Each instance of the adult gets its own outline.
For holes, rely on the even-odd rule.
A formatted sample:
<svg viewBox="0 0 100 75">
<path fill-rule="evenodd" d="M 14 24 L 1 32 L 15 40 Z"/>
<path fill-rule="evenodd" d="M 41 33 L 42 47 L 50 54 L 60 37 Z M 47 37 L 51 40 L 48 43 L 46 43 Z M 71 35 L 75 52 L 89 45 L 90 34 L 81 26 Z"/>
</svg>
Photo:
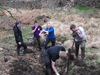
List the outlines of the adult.
<svg viewBox="0 0 100 75">
<path fill-rule="evenodd" d="M 57 71 L 56 66 L 55 68 L 55 64 L 56 60 L 60 58 L 61 56 L 66 57 L 66 56 L 68 52 L 66 52 L 65 48 L 62 46 L 55 46 L 51 47 L 46 50 L 45 57 L 46 67 L 48 75 L 52 75 L 51 69 L 53 69 L 53 71 L 54 71 L 56 75 L 60 75 Z"/>
<path fill-rule="evenodd" d="M 39 48 L 40 51 L 41 49 L 40 38 L 39 34 L 41 30 L 42 32 L 42 28 L 39 24 L 38 26 L 38 22 L 36 21 L 35 20 L 34 25 L 32 28 L 32 32 L 34 36 L 33 37 L 33 47 L 36 43 L 36 41 L 37 41 Z"/>
<path fill-rule="evenodd" d="M 21 22 L 19 21 L 17 22 L 16 22 L 14 27 L 13 27 L 15 39 L 17 44 L 17 55 L 20 56 L 21 55 L 20 52 L 20 47 L 23 46 L 24 48 L 24 52 L 23 52 L 25 57 L 26 55 L 27 57 L 26 52 L 27 46 L 26 45 L 23 41 L 21 29 Z"/>
<path fill-rule="evenodd" d="M 44 46 L 42 50 L 44 51 L 47 50 L 47 45 L 51 40 L 52 46 L 55 46 L 56 38 L 55 37 L 53 25 L 52 27 L 49 22 L 48 24 L 47 22 L 47 24 L 46 27 L 47 25 L 46 29 L 41 32 L 41 33 L 45 33 L 47 35 L 46 39 L 44 43 Z"/>
<path fill-rule="evenodd" d="M 75 50 L 76 48 L 75 54 L 78 60 L 79 48 L 80 44 L 81 46 L 81 57 L 84 62 L 85 60 L 84 61 L 85 53 L 85 49 L 86 37 L 84 29 L 81 27 L 75 26 L 73 23 L 70 27 L 71 31 L 72 31 L 72 35 L 75 39 Z"/>
</svg>

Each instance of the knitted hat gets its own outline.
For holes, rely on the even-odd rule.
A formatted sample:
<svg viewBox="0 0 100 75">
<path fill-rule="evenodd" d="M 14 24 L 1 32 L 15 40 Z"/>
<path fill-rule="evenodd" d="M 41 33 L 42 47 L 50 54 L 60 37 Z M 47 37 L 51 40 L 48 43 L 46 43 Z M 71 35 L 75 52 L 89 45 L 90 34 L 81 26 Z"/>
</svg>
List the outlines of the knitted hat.
<svg viewBox="0 0 100 75">
<path fill-rule="evenodd" d="M 17 25 L 22 22 L 18 21 L 16 23 Z"/>
</svg>

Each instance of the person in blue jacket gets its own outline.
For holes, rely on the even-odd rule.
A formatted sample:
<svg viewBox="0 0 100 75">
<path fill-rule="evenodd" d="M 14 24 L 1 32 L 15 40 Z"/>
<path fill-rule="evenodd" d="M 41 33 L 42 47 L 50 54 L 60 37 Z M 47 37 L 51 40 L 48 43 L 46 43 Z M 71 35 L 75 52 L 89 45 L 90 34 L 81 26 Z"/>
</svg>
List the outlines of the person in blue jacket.
<svg viewBox="0 0 100 75">
<path fill-rule="evenodd" d="M 23 41 L 23 39 L 21 29 L 21 23 L 22 22 L 18 21 L 14 24 L 16 25 L 13 27 L 15 39 L 17 44 L 17 55 L 20 56 L 20 47 L 23 46 L 24 48 L 24 56 L 27 56 L 26 53 L 27 46 L 26 45 Z"/>
<path fill-rule="evenodd" d="M 53 26 L 50 25 L 50 23 L 47 23 L 46 27 L 47 25 L 46 29 L 41 32 L 41 33 L 45 33 L 47 36 L 45 41 L 44 44 L 43 50 L 47 50 L 47 45 L 51 40 L 52 46 L 55 46 L 56 40 L 55 33 L 54 35 L 54 30 Z"/>
</svg>

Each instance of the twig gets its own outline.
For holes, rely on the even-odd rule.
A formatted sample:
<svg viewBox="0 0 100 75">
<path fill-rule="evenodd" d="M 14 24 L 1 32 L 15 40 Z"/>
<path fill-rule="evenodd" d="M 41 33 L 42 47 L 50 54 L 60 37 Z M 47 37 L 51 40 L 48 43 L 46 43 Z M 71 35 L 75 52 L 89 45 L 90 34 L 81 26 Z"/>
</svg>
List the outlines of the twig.
<svg viewBox="0 0 100 75">
<path fill-rule="evenodd" d="M 0 8 L 0 10 L 4 13 L 3 9 L 4 10 L 6 10 L 10 15 L 13 19 L 17 21 L 17 19 L 13 17 L 12 13 L 9 11 L 5 9 Z"/>
<path fill-rule="evenodd" d="M 68 75 L 69 69 L 69 64 L 71 52 L 71 49 L 68 49 L 68 58 L 67 69 L 67 75 Z M 75 44 L 75 38 L 73 40 L 72 49 L 73 51 L 74 42 Z"/>
</svg>

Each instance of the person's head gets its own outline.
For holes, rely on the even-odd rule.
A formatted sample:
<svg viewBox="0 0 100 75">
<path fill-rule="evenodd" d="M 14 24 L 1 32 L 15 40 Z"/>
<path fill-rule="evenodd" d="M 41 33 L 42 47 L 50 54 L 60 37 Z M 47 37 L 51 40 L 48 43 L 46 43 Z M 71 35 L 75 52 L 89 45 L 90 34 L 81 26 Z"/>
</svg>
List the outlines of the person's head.
<svg viewBox="0 0 100 75">
<path fill-rule="evenodd" d="M 46 25 L 49 30 L 51 26 L 50 23 L 47 23 Z"/>
<path fill-rule="evenodd" d="M 34 25 L 37 26 L 38 26 L 38 22 L 36 21 L 34 21 Z"/>
<path fill-rule="evenodd" d="M 59 57 L 63 57 L 66 58 L 68 53 L 68 51 L 64 52 L 66 51 L 60 51 L 59 53 Z"/>
<path fill-rule="evenodd" d="M 21 21 L 18 21 L 14 24 L 18 27 L 22 26 L 20 25 L 21 23 Z"/>
<path fill-rule="evenodd" d="M 75 31 L 77 30 L 77 28 L 73 23 L 70 27 L 70 30 Z"/>
</svg>

